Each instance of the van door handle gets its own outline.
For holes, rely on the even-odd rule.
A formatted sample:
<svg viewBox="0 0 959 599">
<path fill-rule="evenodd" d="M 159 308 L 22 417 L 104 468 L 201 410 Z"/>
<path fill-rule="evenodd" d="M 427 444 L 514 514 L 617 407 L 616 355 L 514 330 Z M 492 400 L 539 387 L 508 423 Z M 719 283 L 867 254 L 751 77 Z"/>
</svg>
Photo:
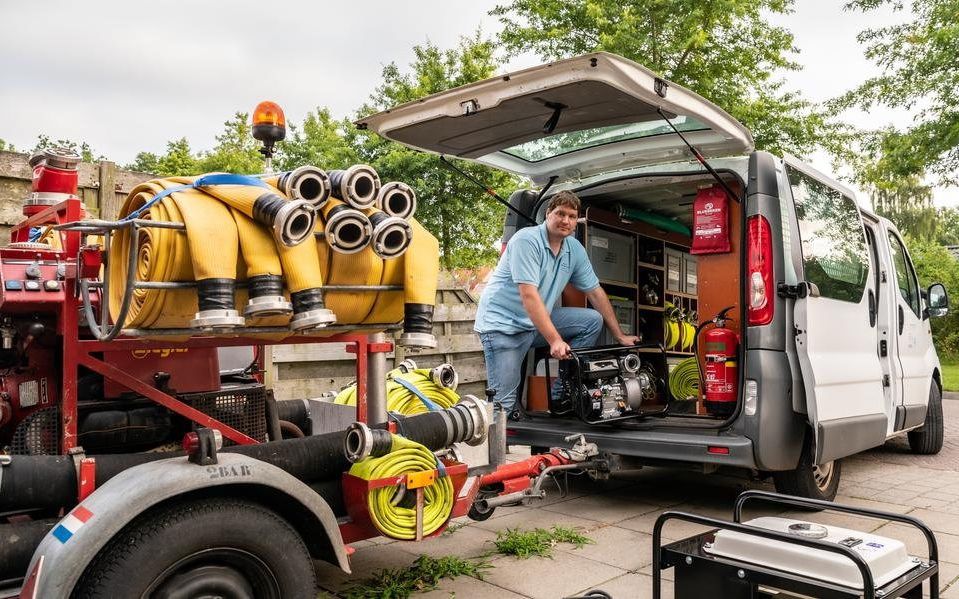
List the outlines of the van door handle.
<svg viewBox="0 0 959 599">
<path fill-rule="evenodd" d="M 875 327 L 877 322 L 877 305 L 875 293 L 871 288 L 868 293 L 869 313 L 869 321 L 871 327 Z"/>
<path fill-rule="evenodd" d="M 898 331 L 900 335 L 903 333 L 904 325 L 904 312 L 901 304 L 898 308 Z"/>
</svg>

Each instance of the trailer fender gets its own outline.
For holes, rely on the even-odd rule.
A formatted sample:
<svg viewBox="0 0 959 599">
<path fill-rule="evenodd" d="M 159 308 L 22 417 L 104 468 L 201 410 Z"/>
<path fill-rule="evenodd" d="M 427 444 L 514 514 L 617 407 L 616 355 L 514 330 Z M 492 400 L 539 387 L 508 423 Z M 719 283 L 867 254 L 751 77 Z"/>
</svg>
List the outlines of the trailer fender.
<svg viewBox="0 0 959 599">
<path fill-rule="evenodd" d="M 181 457 L 147 463 L 126 470 L 109 480 L 69 513 L 42 541 L 33 555 L 23 587 L 22 598 L 68 597 L 87 567 L 97 554 L 119 532 L 141 514 L 160 503 L 199 491 L 226 490 L 228 486 L 235 486 L 238 494 L 245 490 L 258 489 L 298 504 L 325 532 L 330 543 L 334 559 L 345 572 L 350 573 L 348 560 L 335 515 L 325 500 L 305 484 L 279 468 L 256 459 L 238 454 L 219 453 L 217 464 L 206 466 L 196 465 Z M 309 547 L 312 539 L 303 538 Z"/>
</svg>

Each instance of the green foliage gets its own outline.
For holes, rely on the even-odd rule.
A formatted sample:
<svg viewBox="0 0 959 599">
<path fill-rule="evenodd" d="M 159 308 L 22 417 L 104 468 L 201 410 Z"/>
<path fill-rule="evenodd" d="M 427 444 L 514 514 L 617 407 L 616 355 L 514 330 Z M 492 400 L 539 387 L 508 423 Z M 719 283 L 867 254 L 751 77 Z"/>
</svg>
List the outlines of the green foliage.
<svg viewBox="0 0 959 599">
<path fill-rule="evenodd" d="M 478 266 L 495 262 L 498 253 L 493 243 L 501 236 L 504 209 L 474 184 L 443 167 L 435 156 L 418 152 L 371 134 L 350 129 L 346 137 L 355 136 L 360 158 L 377 169 L 383 182 L 398 180 L 406 182 L 416 190 L 418 205 L 416 218 L 439 239 L 442 265 L 446 269 Z M 493 75 L 498 65 L 493 44 L 476 33 L 470 37 L 462 38 L 458 47 L 443 51 L 430 42 L 414 48 L 414 60 L 405 72 L 392 62 L 383 69 L 383 84 L 377 88 L 366 105 L 359 110 L 361 116 Z M 502 195 L 508 195 L 517 185 L 516 180 L 505 174 L 473 163 L 461 162 L 458 166 Z"/>
<path fill-rule="evenodd" d="M 167 142 L 167 152 L 161 156 L 148 152 L 138 153 L 133 163 L 124 166 L 125 169 L 153 174 L 160 177 L 200 175 L 203 171 L 201 167 L 199 158 L 193 154 L 188 140 L 185 137 Z"/>
<path fill-rule="evenodd" d="M 942 283 L 946 288 L 952 303 L 959 297 L 959 261 L 947 250 L 935 240 L 906 238 L 910 256 L 916 269 L 921 289 L 925 289 L 933 283 Z M 954 304 L 950 309 L 950 313 L 943 317 L 931 319 L 931 326 L 935 343 L 941 357 L 954 359 L 959 358 L 959 313 Z"/>
<path fill-rule="evenodd" d="M 217 142 L 212 151 L 203 154 L 198 161 L 198 167 L 201 173 L 220 172 L 242 174 L 255 174 L 263 171 L 263 158 L 259 151 L 260 143 L 252 137 L 249 113 L 236 112 L 232 119 L 225 121 L 223 132 L 216 137 Z"/>
<path fill-rule="evenodd" d="M 6 142 L 4 139 L 0 138 L 0 151 L 16 152 L 16 149 L 13 144 Z"/>
<path fill-rule="evenodd" d="M 459 576 L 470 576 L 481 580 L 485 571 L 492 567 L 487 561 L 476 562 L 453 556 L 435 558 L 422 554 L 408 569 L 386 569 L 375 572 L 370 578 L 346 590 L 345 595 L 346 599 L 404 599 L 417 592 L 423 592 L 435 589 L 442 578 L 454 579 Z"/>
<path fill-rule="evenodd" d="M 959 392 L 959 362 L 948 362 L 942 361 L 943 389 L 945 391 Z"/>
<path fill-rule="evenodd" d="M 937 238 L 940 244 L 945 245 L 959 245 L 959 209 L 955 208 L 939 208 L 937 212 Z"/>
<path fill-rule="evenodd" d="M 553 547 L 559 543 L 568 543 L 574 545 L 577 549 L 594 542 L 591 539 L 578 533 L 574 530 L 567 528 L 555 526 L 548 530 L 541 528 L 525 531 L 518 529 L 508 529 L 497 533 L 497 538 L 494 542 L 497 552 L 502 554 L 515 556 L 524 559 L 534 556 L 545 557 L 551 557 Z"/>
<path fill-rule="evenodd" d="M 725 109 L 752 130 L 758 148 L 777 153 L 807 154 L 817 146 L 833 141 L 843 128 L 825 120 L 814 105 L 795 92 L 786 91 L 777 73 L 800 68 L 790 57 L 796 52 L 791 34 L 784 28 L 773 26 L 766 20 L 770 14 L 786 14 L 792 11 L 792 0 L 511 0 L 490 12 L 505 25 L 499 39 L 512 56 L 532 51 L 548 61 L 599 50 L 611 52 L 635 60 L 672 81 L 689 88 Z"/>
<path fill-rule="evenodd" d="M 291 127 L 286 140 L 278 144 L 278 157 L 275 163 L 280 170 L 289 170 L 304 165 L 314 165 L 327 170 L 342 169 L 361 161 L 356 146 L 356 129 L 348 119 L 337 120 L 332 117 L 328 109 L 318 107 L 315 112 L 308 113 L 304 120 L 301 128 Z"/>
<path fill-rule="evenodd" d="M 91 163 L 96 161 L 106 159 L 101 155 L 96 157 L 94 152 L 87 142 L 76 142 L 72 140 L 65 139 L 51 140 L 50 137 L 44 134 L 40 134 L 34 148 L 29 152 L 32 154 L 41 150 L 49 148 L 64 148 L 72 150 L 80 156 L 83 162 Z"/>
<path fill-rule="evenodd" d="M 866 46 L 865 54 L 883 70 L 881 75 L 871 78 L 832 103 L 837 110 L 857 105 L 865 109 L 878 104 L 907 109 L 921 108 L 915 124 L 904 132 L 886 135 L 883 140 L 884 154 L 893 173 L 898 176 L 920 175 L 928 171 L 945 183 L 959 183 L 959 112 L 955 107 L 955 99 L 959 94 L 959 71 L 955 63 L 959 41 L 959 4 L 954 0 L 913 0 L 907 4 L 900 0 L 854 0 L 845 4 L 848 10 L 868 11 L 888 5 L 898 12 L 910 12 L 911 20 L 895 25 L 865 30 L 858 35 L 858 41 Z"/>
</svg>

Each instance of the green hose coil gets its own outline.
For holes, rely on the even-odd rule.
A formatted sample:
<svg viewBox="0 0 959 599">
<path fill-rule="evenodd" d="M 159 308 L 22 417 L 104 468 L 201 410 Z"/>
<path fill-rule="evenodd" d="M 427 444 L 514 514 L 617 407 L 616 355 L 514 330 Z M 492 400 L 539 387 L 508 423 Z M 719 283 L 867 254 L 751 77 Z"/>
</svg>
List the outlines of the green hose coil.
<svg viewBox="0 0 959 599">
<path fill-rule="evenodd" d="M 696 357 L 691 357 L 678 363 L 669 374 L 668 381 L 670 393 L 674 400 L 690 400 L 697 399 L 699 395 L 699 369 L 698 362 Z"/>
</svg>

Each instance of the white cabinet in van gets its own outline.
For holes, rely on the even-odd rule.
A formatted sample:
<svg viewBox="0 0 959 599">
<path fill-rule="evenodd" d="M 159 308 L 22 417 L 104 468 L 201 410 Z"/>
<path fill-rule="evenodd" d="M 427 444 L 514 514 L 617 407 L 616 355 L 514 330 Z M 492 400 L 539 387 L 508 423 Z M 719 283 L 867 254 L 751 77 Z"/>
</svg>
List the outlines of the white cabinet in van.
<svg viewBox="0 0 959 599">
<path fill-rule="evenodd" d="M 597 426 L 564 414 L 517 413 L 508 425 L 510 442 L 539 447 L 562 446 L 566 437 L 581 432 L 605 454 L 631 456 L 629 462 L 739 467 L 772 476 L 782 492 L 830 499 L 837 491 L 843 457 L 881 444 L 892 435 L 907 434 L 916 453 L 934 453 L 942 446 L 941 371 L 930 333 L 929 318 L 946 312 L 949 298 L 940 284 L 923 292 L 900 236 L 891 223 L 860 207 L 851 190 L 796 159 L 754 150 L 751 133 L 721 108 L 627 59 L 604 53 L 593 53 L 499 76 L 443 92 L 359 120 L 357 125 L 413 148 L 481 163 L 525 177 L 541 191 L 519 190 L 510 197 L 511 207 L 541 223 L 549 196 L 560 189 L 574 191 L 583 202 L 584 233 L 594 224 L 644 243 L 640 246 L 612 248 L 613 236 L 593 253 L 595 268 L 616 279 L 606 292 L 635 300 L 638 330 L 662 333 L 666 316 L 660 300 L 642 302 L 643 277 L 665 275 L 662 292 L 695 298 L 701 331 L 722 311 L 739 341 L 733 361 L 738 369 L 734 410 L 721 416 L 703 410 L 703 388 L 693 406 L 671 396 L 668 367 L 683 357 L 654 349 L 636 350 L 652 381 L 643 390 L 643 402 L 666 406 L 661 415 Z M 693 200 L 704 185 L 727 190 L 729 253 L 689 256 Z M 504 241 L 527 222 L 510 214 L 504 228 Z M 662 259 L 641 250 L 655 246 L 671 249 Z M 626 254 L 636 261 L 637 277 L 618 259 Z M 695 354 L 702 370 L 703 347 Z"/>
</svg>

